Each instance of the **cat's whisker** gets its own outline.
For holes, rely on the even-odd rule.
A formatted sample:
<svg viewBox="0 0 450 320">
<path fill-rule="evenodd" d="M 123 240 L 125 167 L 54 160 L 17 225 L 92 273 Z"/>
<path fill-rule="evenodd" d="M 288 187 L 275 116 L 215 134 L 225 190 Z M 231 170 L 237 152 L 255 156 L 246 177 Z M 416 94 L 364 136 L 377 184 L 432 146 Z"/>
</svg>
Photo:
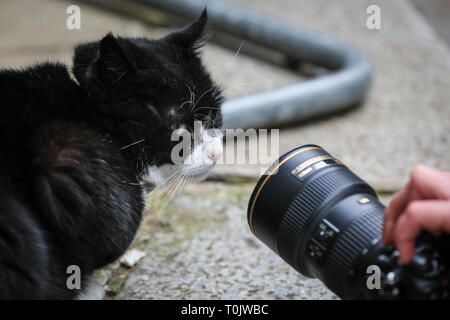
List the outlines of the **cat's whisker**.
<svg viewBox="0 0 450 320">
<path fill-rule="evenodd" d="M 171 193 L 178 182 L 178 181 L 182 175 L 183 174 L 181 169 L 179 169 L 167 179 L 166 178 L 167 183 L 164 183 L 167 185 L 165 189 L 167 195 Z"/>
<path fill-rule="evenodd" d="M 175 187 L 173 191 L 170 195 L 167 201 L 167 202 L 172 204 L 174 202 L 174 198 L 175 199 L 178 192 L 179 187 L 181 183 L 181 178 L 180 181 Z"/>
<path fill-rule="evenodd" d="M 192 113 L 193 109 L 193 105 L 195 105 L 195 95 L 193 91 L 187 83 L 185 83 L 185 85 L 188 89 L 190 94 L 190 102 L 192 107 L 191 108 L 190 110 Z"/>
<path fill-rule="evenodd" d="M 231 70 L 231 66 L 232 67 L 241 51 L 242 48 L 245 43 L 245 40 L 243 40 L 240 44 L 236 52 L 228 65 L 225 69 L 224 71 L 225 77 L 224 77 L 225 79 L 229 77 L 228 76 Z M 221 88 L 219 87 L 224 87 L 223 83 L 220 84 L 222 85 L 216 87 L 217 90 L 216 90 L 211 94 L 216 98 L 217 91 Z M 221 92 L 221 95 L 225 94 L 223 93 L 225 92 Z"/>
<path fill-rule="evenodd" d="M 209 109 L 216 110 L 221 108 L 219 107 L 199 107 L 201 108 L 197 108 L 196 111 L 204 109 Z"/>
<path fill-rule="evenodd" d="M 167 178 L 163 181 L 158 184 L 158 186 L 162 187 L 165 185 L 166 185 L 165 190 L 166 188 L 167 193 L 170 193 L 171 190 L 170 190 L 176 183 L 179 178 L 183 173 L 182 172 L 182 168 L 178 169 Z M 170 191 L 167 191 L 168 190 Z"/>
<path fill-rule="evenodd" d="M 178 188 L 176 196 L 178 196 L 183 190 L 187 183 L 188 183 L 192 180 L 193 176 L 189 175 L 184 175 L 184 176 L 180 184 L 179 183 L 179 188 Z"/>
<path fill-rule="evenodd" d="M 172 183 L 169 182 L 169 183 L 162 191 L 159 196 L 157 200 L 158 204 L 158 212 L 160 212 L 160 215 L 164 213 L 166 209 L 168 204 L 167 200 L 173 191 L 175 187 Z M 158 189 L 162 189 L 159 186 L 163 184 L 165 184 L 166 181 L 175 180 L 180 176 L 181 172 L 181 170 L 177 170 L 170 176 L 162 182 L 158 183 Z"/>
<path fill-rule="evenodd" d="M 202 97 L 206 94 L 212 90 L 213 90 L 213 87 L 212 87 L 209 89 L 204 91 L 199 97 L 193 107 L 194 110 L 196 106 L 199 102 L 200 102 Z"/>
<path fill-rule="evenodd" d="M 185 85 L 188 89 L 190 93 L 191 98 L 193 96 L 193 92 L 189 85 L 186 83 L 185 84 Z"/>
<path fill-rule="evenodd" d="M 176 175 L 180 173 L 181 171 L 181 169 L 178 169 L 167 178 L 161 182 L 158 183 L 157 186 L 158 187 L 160 188 L 165 186 L 166 184 L 166 190 L 168 186 L 169 188 L 170 182 L 170 181 L 176 177 Z"/>
<path fill-rule="evenodd" d="M 213 92 L 212 91 L 212 96 L 216 98 L 217 100 L 218 96 L 217 98 L 217 93 L 220 91 L 221 87 L 221 85 L 217 85 L 215 82 L 213 85 L 215 88 Z"/>
<path fill-rule="evenodd" d="M 179 106 L 180 110 L 185 104 L 190 104 L 191 105 L 194 103 L 190 100 L 188 100 L 184 102 Z"/>
<path fill-rule="evenodd" d="M 210 122 L 210 117 L 208 117 L 209 115 L 200 114 L 196 114 L 195 116 L 194 114 L 194 120 L 197 121 L 201 122 L 201 124 L 204 128 L 205 126 L 207 127 Z M 203 118 L 198 118 L 201 117 Z"/>
<path fill-rule="evenodd" d="M 185 187 L 189 182 L 192 178 L 192 176 L 186 175 L 185 175 L 179 184 L 179 186 L 175 194 L 174 192 L 173 200 L 177 199 L 180 194 L 181 194 Z"/>
<path fill-rule="evenodd" d="M 179 179 L 178 179 L 173 192 L 171 194 L 167 202 L 171 203 L 176 197 L 181 187 L 186 176 L 183 174 L 182 174 Z"/>
<path fill-rule="evenodd" d="M 172 203 L 172 206 L 177 207 L 178 205 L 176 201 L 183 191 L 186 185 L 192 181 L 193 177 L 194 176 L 185 175 L 178 185 L 176 190 L 172 193 L 171 199 L 168 201 Z"/>
<path fill-rule="evenodd" d="M 237 51 L 233 57 L 231 61 L 227 67 L 226 70 L 227 71 L 231 68 L 235 61 L 241 50 L 241 49 L 245 43 L 245 40 L 243 40 L 240 44 L 237 50 Z"/>
<path fill-rule="evenodd" d="M 143 142 L 147 139 L 144 138 L 142 139 L 137 141 L 125 146 L 119 149 L 122 150 L 123 150 L 135 145 Z"/>
<path fill-rule="evenodd" d="M 189 175 L 188 180 L 185 185 L 190 184 L 192 182 L 193 178 L 193 176 L 190 176 Z"/>
<path fill-rule="evenodd" d="M 249 82 L 245 82 L 238 85 L 233 86 L 222 91 L 222 94 L 224 94 L 236 89 L 244 86 L 247 85 L 259 82 L 257 81 L 251 81 Z"/>
<path fill-rule="evenodd" d="M 175 180 L 174 183 L 171 184 L 171 188 L 169 194 L 168 192 L 169 199 L 169 201 L 170 203 L 170 199 L 172 195 L 176 190 L 180 181 L 182 180 L 183 176 L 183 175 L 184 174 L 180 173 Z"/>
</svg>

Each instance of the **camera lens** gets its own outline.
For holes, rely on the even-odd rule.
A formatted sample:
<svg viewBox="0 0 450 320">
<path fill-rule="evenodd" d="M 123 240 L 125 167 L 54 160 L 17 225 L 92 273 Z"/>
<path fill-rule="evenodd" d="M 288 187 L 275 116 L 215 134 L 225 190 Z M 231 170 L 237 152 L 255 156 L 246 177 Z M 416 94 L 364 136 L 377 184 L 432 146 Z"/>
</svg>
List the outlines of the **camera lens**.
<svg viewBox="0 0 450 320">
<path fill-rule="evenodd" d="M 361 298 L 364 277 L 369 260 L 373 262 L 375 252 L 378 264 L 389 263 L 393 260 L 389 255 L 394 249 L 389 250 L 380 243 L 384 207 L 379 201 L 375 192 L 370 186 L 322 148 L 315 145 L 305 145 L 289 152 L 283 156 L 267 170 L 266 174 L 260 178 L 250 199 L 248 211 L 248 221 L 251 231 L 269 247 L 299 272 L 306 276 L 320 279 L 341 298 Z"/>
</svg>

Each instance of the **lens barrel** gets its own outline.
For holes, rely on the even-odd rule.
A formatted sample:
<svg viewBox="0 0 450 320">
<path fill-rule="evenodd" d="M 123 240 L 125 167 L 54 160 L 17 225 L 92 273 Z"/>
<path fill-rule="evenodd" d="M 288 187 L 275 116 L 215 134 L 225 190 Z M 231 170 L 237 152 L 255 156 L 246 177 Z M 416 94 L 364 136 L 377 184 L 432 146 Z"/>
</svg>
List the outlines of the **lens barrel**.
<svg viewBox="0 0 450 320">
<path fill-rule="evenodd" d="M 370 186 L 322 148 L 316 145 L 305 145 L 290 151 L 273 164 L 259 180 L 250 198 L 248 210 L 248 221 L 251 231 L 270 248 L 301 274 L 322 280 L 326 286 L 342 298 L 351 299 L 393 298 L 410 296 L 424 298 L 430 297 L 432 293 L 440 288 L 441 279 L 427 278 L 425 271 L 420 271 L 421 266 L 411 267 L 408 274 L 418 275 L 419 288 L 414 287 L 415 292 L 400 292 L 406 286 L 400 283 L 403 272 L 398 262 L 398 253 L 393 246 L 383 246 L 380 240 L 382 231 L 382 220 L 385 207 L 379 202 L 375 191 Z M 368 265 L 380 266 L 382 271 L 383 288 L 375 293 L 366 288 Z M 436 252 L 425 249 L 423 260 L 428 262 L 435 258 Z M 423 279 L 436 279 L 425 285 Z M 437 261 L 431 262 L 443 268 Z M 444 287 L 442 294 L 447 294 Z M 435 252 L 427 256 L 428 252 Z"/>
</svg>

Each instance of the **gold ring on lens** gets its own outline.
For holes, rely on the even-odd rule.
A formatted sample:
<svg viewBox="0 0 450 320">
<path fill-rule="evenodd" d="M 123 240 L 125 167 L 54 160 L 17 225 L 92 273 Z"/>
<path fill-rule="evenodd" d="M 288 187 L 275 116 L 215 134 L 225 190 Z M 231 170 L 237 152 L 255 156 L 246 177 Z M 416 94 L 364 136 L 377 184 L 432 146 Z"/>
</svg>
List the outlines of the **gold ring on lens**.
<svg viewBox="0 0 450 320">
<path fill-rule="evenodd" d="M 323 149 L 319 147 L 308 147 L 303 149 L 298 150 L 290 155 L 284 159 L 274 168 L 273 168 L 261 184 L 257 190 L 257 191 L 251 205 L 249 217 L 249 223 L 250 229 L 253 233 L 253 229 L 252 220 L 254 207 L 257 199 L 262 189 L 269 179 L 273 174 L 275 172 L 287 161 L 296 155 L 301 153 L 305 151 L 316 149 Z"/>
</svg>

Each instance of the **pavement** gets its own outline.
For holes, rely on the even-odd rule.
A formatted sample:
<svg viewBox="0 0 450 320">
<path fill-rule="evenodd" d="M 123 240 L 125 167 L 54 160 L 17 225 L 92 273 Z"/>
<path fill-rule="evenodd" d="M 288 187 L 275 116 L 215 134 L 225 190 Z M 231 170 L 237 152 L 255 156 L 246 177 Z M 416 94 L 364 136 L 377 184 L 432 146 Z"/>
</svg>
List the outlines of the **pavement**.
<svg viewBox="0 0 450 320">
<path fill-rule="evenodd" d="M 303 27 L 326 33 L 350 44 L 366 53 L 374 65 L 374 78 L 368 97 L 359 108 L 330 118 L 303 123 L 280 131 L 280 154 L 302 144 L 316 143 L 322 146 L 380 191 L 384 204 L 405 183 L 412 168 L 419 163 L 450 170 L 450 49 L 418 10 L 405 0 L 342 0 L 331 3 L 326 0 L 287 0 L 281 1 L 259 0 L 229 0 L 234 3 Z M 259 170 L 250 166 L 239 167 L 220 165 L 212 172 L 217 180 L 188 186 L 177 202 L 159 207 L 157 194 L 150 194 L 146 217 L 132 247 L 144 255 L 140 260 L 128 265 L 118 262 L 98 272 L 89 298 L 128 299 L 331 299 L 338 298 L 317 280 L 304 278 L 293 270 L 252 235 L 246 224 L 246 206 Z M 0 16 L 0 66 L 20 68 L 35 62 L 49 60 L 70 64 L 74 44 L 99 38 L 110 31 L 120 35 L 158 37 L 166 33 L 166 29 L 156 27 L 81 3 L 82 30 L 69 30 L 65 27 L 66 9 L 70 2 L 51 0 L 3 0 Z M 223 88 L 227 97 L 234 97 L 280 86 L 302 80 L 301 76 L 251 57 L 210 44 L 204 50 L 205 64 Z M 366 26 L 366 8 L 373 3 L 381 7 L 382 30 L 368 30 Z"/>
<path fill-rule="evenodd" d="M 414 5 L 423 15 L 435 30 L 438 35 L 448 44 L 450 45 L 450 3 L 446 0 L 430 0 L 425 2 L 420 0 L 410 0 Z"/>
</svg>

